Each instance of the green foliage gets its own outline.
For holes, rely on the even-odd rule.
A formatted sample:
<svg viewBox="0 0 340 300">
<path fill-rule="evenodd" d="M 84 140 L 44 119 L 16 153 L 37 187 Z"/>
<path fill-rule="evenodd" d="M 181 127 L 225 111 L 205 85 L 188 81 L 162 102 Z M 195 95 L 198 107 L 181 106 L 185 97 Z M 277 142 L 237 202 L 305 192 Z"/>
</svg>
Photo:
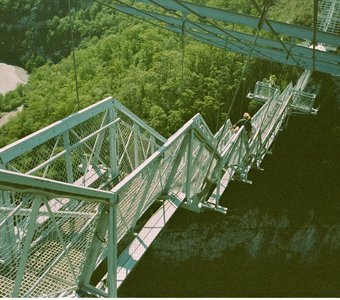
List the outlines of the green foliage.
<svg viewBox="0 0 340 300">
<path fill-rule="evenodd" d="M 174 132 L 197 112 L 201 113 L 213 131 L 220 126 L 230 106 L 244 65 L 245 57 L 184 38 L 184 51 L 178 36 L 132 18 L 114 14 L 113 11 L 96 3 L 81 1 L 72 3 L 73 7 L 75 41 L 80 45 L 76 51 L 76 59 L 81 109 L 110 95 L 121 101 L 135 113 L 167 137 Z M 10 23 L 15 21 L 23 24 L 23 47 L 19 49 L 22 61 L 32 72 L 28 84 L 0 98 L 1 111 L 8 111 L 21 104 L 25 104 L 25 110 L 0 129 L 0 147 L 65 117 L 78 110 L 77 106 L 72 57 L 65 55 L 70 52 L 68 8 L 65 1 L 54 1 L 50 8 L 48 0 L 30 1 L 20 1 L 0 0 L 5 6 L 1 26 L 5 25 L 4 44 L 8 43 L 15 29 Z M 245 95 L 254 87 L 256 81 L 274 74 L 281 74 L 279 84 L 287 84 L 297 73 L 294 68 L 286 67 L 282 70 L 282 65 L 252 58 L 242 83 L 231 115 L 234 122 L 248 105 Z M 4 15 L 12 10 L 18 11 L 16 17 L 12 20 Z M 220 1 L 201 1 L 202 4 L 213 5 Z M 248 1 L 243 1 L 243 7 L 250 9 Z M 236 1 L 229 1 L 227 5 L 236 5 Z M 19 41 L 13 41 L 14 47 Z"/>
<path fill-rule="evenodd" d="M 18 1 L 14 0 L 0 0 L 0 27 L 1 31 L 0 52 L 0 56 L 3 61 L 23 67 L 30 72 L 46 63 L 47 61 L 58 62 L 70 53 L 71 47 L 71 31 L 68 5 L 68 1 L 62 0 L 48 1 L 50 0 L 22 0 Z M 83 46 L 94 36 L 99 37 L 113 29 L 118 24 L 119 20 L 112 10 L 91 1 L 79 1 L 71 0 L 74 42 L 76 47 L 82 41 Z"/>
<path fill-rule="evenodd" d="M 269 17 L 273 19 L 287 23 L 291 23 L 304 26 L 311 27 L 313 24 L 313 11 L 314 1 L 306 0 L 297 0 L 293 1 L 281 0 L 277 0 L 274 2 L 275 6 L 269 10 Z"/>
<path fill-rule="evenodd" d="M 24 88 L 23 85 L 18 85 L 18 87 L 13 91 L 9 92 L 4 95 L 0 94 L 0 112 L 9 112 L 13 110 L 22 104 L 23 104 L 24 98 L 24 91 L 23 93 Z"/>
</svg>

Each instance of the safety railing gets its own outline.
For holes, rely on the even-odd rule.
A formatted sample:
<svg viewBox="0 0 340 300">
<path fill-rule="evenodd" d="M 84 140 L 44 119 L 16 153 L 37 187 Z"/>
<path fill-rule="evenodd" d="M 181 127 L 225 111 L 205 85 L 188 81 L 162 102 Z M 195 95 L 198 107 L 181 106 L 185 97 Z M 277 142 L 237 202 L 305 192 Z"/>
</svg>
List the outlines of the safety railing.
<svg viewBox="0 0 340 300">
<path fill-rule="evenodd" d="M 84 262 L 88 245 L 94 234 L 93 230 L 98 217 L 99 206 L 108 207 L 113 204 L 114 197 L 111 192 L 84 187 L 4 170 L 0 170 L 0 194 L 4 202 L 0 208 L 0 232 L 1 246 L 0 269 L 0 297 L 29 297 L 56 296 L 63 292 L 74 290 Z M 55 204 L 66 199 L 73 204 L 66 209 L 55 210 Z M 39 219 L 48 217 L 43 224 L 39 224 Z M 22 225 L 19 231 L 18 222 Z"/>
<path fill-rule="evenodd" d="M 255 85 L 254 91 L 253 93 L 249 93 L 247 97 L 255 100 L 261 103 L 265 103 L 268 100 L 275 96 L 280 94 L 280 88 L 272 85 L 270 82 L 267 82 L 257 81 Z"/>
<path fill-rule="evenodd" d="M 67 183 L 68 189 L 93 187 L 97 194 L 102 190 L 109 190 L 117 183 L 139 166 L 145 159 L 149 157 L 164 143 L 165 139 L 116 100 L 107 98 L 63 120 L 57 122 L 21 140 L 5 147 L 0 150 L 0 169 L 13 171 L 23 182 L 13 183 L 10 189 L 4 182 L 4 173 L 1 173 L 0 186 L 5 186 L 0 195 L 0 237 L 1 241 L 0 256 L 0 275 L 3 288 L 6 292 L 0 294 L 5 297 L 35 295 L 54 295 L 58 292 L 64 292 L 74 285 L 62 284 L 63 278 L 59 277 L 59 287 L 42 288 L 44 281 L 36 272 L 31 272 L 32 276 L 24 275 L 24 285 L 30 285 L 30 289 L 13 287 L 15 291 L 7 292 L 12 289 L 5 286 L 6 277 L 17 282 L 20 277 L 14 274 L 7 276 L 6 269 L 18 267 L 16 261 L 20 260 L 23 245 L 29 238 L 29 234 L 34 234 L 30 243 L 31 251 L 42 252 L 44 248 L 45 242 L 52 235 L 56 235 L 56 227 L 70 226 L 77 223 L 79 218 L 83 221 L 92 217 L 88 226 L 92 226 L 93 215 L 98 207 L 98 203 L 88 204 L 78 200 L 80 195 L 75 194 L 70 197 L 46 197 L 44 191 L 31 184 L 38 178 L 42 182 L 50 180 L 44 188 L 48 190 L 52 181 L 60 183 L 57 188 L 61 188 L 61 183 Z M 32 194 L 44 195 L 35 218 L 35 226 L 33 230 L 29 225 L 36 197 L 32 198 Z M 42 263 L 43 273 L 50 274 L 51 268 L 46 258 L 46 264 Z M 81 228 L 73 225 L 73 229 L 68 230 L 68 235 L 76 235 Z M 29 190 L 21 194 L 21 183 Z M 61 247 L 59 241 L 52 241 L 56 248 Z M 29 268 L 29 259 L 25 266 L 20 266 L 21 270 Z M 51 259 L 54 254 L 52 250 L 46 254 Z"/>
<path fill-rule="evenodd" d="M 214 154 L 212 168 L 206 175 L 211 177 L 220 155 L 214 151 L 216 141 L 210 130 L 199 114 L 193 118 L 162 146 L 160 146 L 165 140 L 125 108 L 118 101 L 106 100 L 0 150 L 2 165 L 0 184 L 1 191 L 0 222 L 0 236 L 1 240 L 0 261 L 1 295 L 5 297 L 20 296 L 54 296 L 74 289 L 78 285 L 88 285 L 84 278 L 89 265 L 94 268 L 97 262 L 88 263 L 86 253 L 94 247 L 98 249 L 97 257 L 102 257 L 108 250 L 108 244 L 102 245 L 93 232 L 105 232 L 103 238 L 115 245 L 122 239 L 125 234 L 132 230 L 141 216 L 160 195 L 186 193 L 188 205 L 198 206 L 190 199 L 199 192 L 205 176 L 203 168 Z M 101 194 L 117 199 L 114 212 L 116 216 L 113 230 L 103 219 L 105 215 L 99 205 L 100 201 L 82 201 L 82 197 L 97 199 Z M 39 253 L 44 253 L 43 259 L 36 268 Z M 56 284 L 50 283 L 53 277 Z M 112 233 L 105 233 L 110 229 Z M 86 233 L 86 238 L 81 236 Z"/>
<path fill-rule="evenodd" d="M 127 109 L 120 102 L 108 98 L 83 110 L 61 121 L 55 123 L 23 139 L 0 150 L 0 168 L 35 176 L 71 183 L 77 186 L 93 187 L 99 189 L 109 190 L 120 180 L 129 174 L 157 149 L 164 143 L 165 139 Z M 72 204 L 67 198 L 60 200 L 51 200 L 50 204 L 56 212 Z M 17 221 L 15 225 L 16 239 L 20 239 L 26 223 Z M 39 218 L 39 224 L 46 226 L 45 222 L 48 218 Z M 0 205 L 5 205 L 8 201 L 0 197 Z"/>
<path fill-rule="evenodd" d="M 96 267 L 107 259 L 108 291 L 96 291 L 99 296 L 116 296 L 116 279 L 117 245 L 129 232 L 133 232 L 138 221 L 159 197 L 185 197 L 184 206 L 197 212 L 207 207 L 218 209 L 219 203 L 221 178 L 228 172 L 227 181 L 237 174 L 236 178 L 247 181 L 247 173 L 253 165 L 258 167 L 271 146 L 291 108 L 296 91 L 290 83 L 281 94 L 276 89 L 257 113 L 252 117 L 253 132 L 250 140 L 243 126 L 236 132 L 232 131 L 229 119 L 214 136 L 200 115 L 196 115 L 167 140 L 156 132 L 117 101 L 109 98 L 0 150 L 1 167 L 0 178 L 0 296 L 5 297 L 28 297 L 55 296 L 79 289 L 95 291 L 95 287 L 90 285 L 91 276 Z M 215 202 L 206 202 L 215 184 Z M 305 85 L 306 73 L 299 83 L 300 88 Z"/>
<path fill-rule="evenodd" d="M 311 76 L 311 70 L 305 70 L 301 75 L 298 80 L 295 86 L 291 86 L 293 97 L 289 104 L 291 108 L 293 113 L 299 113 L 316 114 L 317 110 L 313 108 L 316 96 L 315 94 L 309 93 L 303 91 L 306 87 Z M 280 91 L 279 87 L 272 86 L 272 84 L 268 82 L 262 82 L 258 81 L 255 86 L 253 93 L 249 93 L 247 97 L 261 103 L 264 103 L 271 99 L 280 99 Z"/>
<path fill-rule="evenodd" d="M 306 87 L 311 76 L 312 72 L 309 70 L 304 70 L 304 71 L 299 78 L 294 88 L 297 91 L 303 91 Z"/>
<path fill-rule="evenodd" d="M 292 109 L 296 112 L 305 113 L 311 113 L 315 115 L 316 111 L 313 107 L 315 101 L 316 95 L 314 94 L 302 91 L 294 91 L 291 105 Z"/>
<path fill-rule="evenodd" d="M 140 119 L 134 115 L 120 103 L 111 98 L 107 98 L 63 120 L 57 122 L 17 142 L 0 149 L 0 156 L 1 168 L 13 171 L 80 185 L 88 185 L 86 175 L 91 170 L 100 177 L 108 176 L 113 177 L 119 174 L 127 175 L 164 143 L 165 139 Z"/>
</svg>

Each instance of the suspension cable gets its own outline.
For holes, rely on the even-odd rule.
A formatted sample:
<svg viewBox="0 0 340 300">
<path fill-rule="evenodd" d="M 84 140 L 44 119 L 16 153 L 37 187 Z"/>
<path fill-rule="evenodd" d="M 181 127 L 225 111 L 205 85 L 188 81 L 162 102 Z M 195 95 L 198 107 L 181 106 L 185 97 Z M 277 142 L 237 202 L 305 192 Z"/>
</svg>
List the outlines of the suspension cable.
<svg viewBox="0 0 340 300">
<path fill-rule="evenodd" d="M 267 10 L 268 10 L 267 6 L 269 6 L 270 2 L 270 0 L 269 1 L 267 0 L 267 1 L 263 9 L 258 25 L 257 32 L 252 44 L 251 51 L 249 52 L 240 77 L 238 83 L 237 88 L 235 92 L 230 106 L 227 113 L 225 122 L 224 123 L 222 127 L 221 132 L 215 145 L 213 154 L 210 160 L 207 171 L 204 177 L 206 179 L 209 173 L 220 142 L 221 141 L 225 130 L 227 126 L 227 122 L 226 122 L 229 117 L 234 104 L 241 85 L 242 80 L 249 63 L 252 52 L 254 48 L 261 29 L 262 29 L 263 25 L 263 21 L 266 17 Z"/>
<path fill-rule="evenodd" d="M 164 20 L 145 11 L 136 8 L 119 0 L 113 0 L 116 2 L 127 7 L 134 9 L 137 11 L 141 12 L 147 16 L 148 16 L 161 22 L 164 23 Z M 133 16 L 133 17 L 137 19 L 150 24 L 153 26 L 170 31 L 171 32 L 175 32 L 169 28 L 150 21 L 141 17 L 134 15 Z M 93 0 L 93 2 L 95 2 L 109 8 L 114 10 L 125 14 L 129 16 L 132 16 L 132 15 L 126 12 L 122 11 L 111 5 L 105 3 L 99 0 Z M 204 37 L 200 36 L 194 32 L 191 32 L 192 35 L 197 37 L 201 40 L 203 40 L 210 44 L 212 44 L 218 47 L 220 46 L 219 44 L 215 42 Z M 172 25 L 181 31 L 181 27 L 177 26 L 176 24 Z M 213 33 L 213 35 L 217 36 L 217 35 Z M 187 22 L 189 22 L 188 19 Z"/>
<path fill-rule="evenodd" d="M 181 35 L 181 84 L 182 90 L 183 92 L 184 84 L 184 58 L 185 42 L 184 38 L 185 30 L 186 16 L 184 13 L 183 16 L 182 28 Z"/>
<path fill-rule="evenodd" d="M 280 39 L 278 34 L 274 29 L 270 23 L 267 19 L 263 19 L 262 24 L 263 25 L 264 21 L 270 30 L 274 35 L 280 43 L 287 53 L 288 57 L 287 59 L 288 59 L 290 55 L 291 57 L 294 61 L 296 64 L 296 65 L 301 67 L 300 63 L 297 61 L 291 53 L 290 49 L 288 49 L 281 39 Z M 256 9 L 261 13 L 261 9 L 260 7 L 255 0 L 251 0 L 251 1 Z M 317 1 L 319 0 L 314 0 Z"/>
<path fill-rule="evenodd" d="M 318 6 L 318 0 L 314 0 L 314 5 L 313 22 L 313 53 L 312 57 L 313 61 L 313 73 L 315 70 L 315 50 L 317 41 L 316 40 L 317 24 Z"/>
<path fill-rule="evenodd" d="M 254 50 L 263 57 L 266 57 L 271 60 L 271 58 L 266 55 L 255 49 L 251 49 L 252 47 L 247 44 L 240 39 L 236 37 L 232 34 L 226 31 L 222 28 L 213 22 L 207 19 L 206 22 L 215 28 L 219 30 L 225 34 L 226 35 L 231 37 L 235 40 L 241 43 L 252 51 Z M 187 10 L 200 18 L 202 17 L 201 15 L 189 7 L 178 0 L 174 0 L 177 4 L 181 6 Z M 193 23 L 192 22 L 188 20 L 189 23 L 193 24 L 203 30 L 209 32 L 214 35 L 218 37 L 220 37 L 218 35 L 211 31 L 203 27 L 199 24 Z M 169 10 L 165 7 L 159 4 L 154 2 L 154 0 L 149 0 L 153 3 L 163 8 L 167 11 Z M 239 47 L 233 43 L 230 40 L 229 43 L 237 47 Z M 264 14 L 266 13 L 265 11 Z"/>
<path fill-rule="evenodd" d="M 71 12 L 71 5 L 70 0 L 68 0 L 69 18 L 70 23 L 71 39 L 71 44 L 72 52 L 73 64 L 74 74 L 76 89 L 76 90 L 77 110 L 79 111 L 80 110 L 79 91 L 77 73 L 77 67 L 76 60 L 74 43 L 73 26 L 73 20 Z"/>
</svg>

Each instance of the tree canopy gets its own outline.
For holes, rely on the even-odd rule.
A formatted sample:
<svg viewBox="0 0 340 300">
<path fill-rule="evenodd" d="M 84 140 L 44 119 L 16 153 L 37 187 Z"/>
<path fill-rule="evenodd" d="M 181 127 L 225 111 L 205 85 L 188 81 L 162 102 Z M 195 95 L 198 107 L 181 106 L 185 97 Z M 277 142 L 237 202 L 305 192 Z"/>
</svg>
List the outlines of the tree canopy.
<svg viewBox="0 0 340 300">
<path fill-rule="evenodd" d="M 235 92 L 246 57 L 194 41 L 186 37 L 179 36 L 136 19 L 119 14 L 109 8 L 90 1 L 72 1 L 75 33 L 75 41 L 78 46 L 75 52 L 79 85 L 80 109 L 111 95 L 122 102 L 130 109 L 167 137 L 197 112 L 201 113 L 213 131 L 217 129 L 225 118 Z M 48 0 L 29 1 L 0 0 L 2 6 L 1 25 L 5 30 L 3 44 L 16 48 L 20 38 L 14 41 L 13 36 L 18 31 L 24 38 L 21 46 L 13 52 L 11 57 L 17 57 L 31 72 L 28 84 L 1 97 L 1 111 L 7 111 L 23 103 L 25 110 L 0 129 L 0 147 L 16 140 L 72 113 L 77 110 L 73 61 L 70 55 L 70 37 L 67 1 L 53 1 L 53 6 Z M 256 81 L 274 74 L 281 74 L 281 85 L 283 86 L 298 75 L 298 69 L 252 58 L 245 74 L 230 117 L 235 120 L 247 109 L 248 100 L 244 97 L 254 86 Z M 196 1 L 202 4 L 240 7 L 249 12 L 251 5 L 248 1 L 228 1 L 228 5 L 216 1 Z M 35 25 L 30 28 L 30 22 Z M 257 109 L 252 104 L 251 109 Z M 7 62 L 15 61 L 11 58 Z"/>
</svg>

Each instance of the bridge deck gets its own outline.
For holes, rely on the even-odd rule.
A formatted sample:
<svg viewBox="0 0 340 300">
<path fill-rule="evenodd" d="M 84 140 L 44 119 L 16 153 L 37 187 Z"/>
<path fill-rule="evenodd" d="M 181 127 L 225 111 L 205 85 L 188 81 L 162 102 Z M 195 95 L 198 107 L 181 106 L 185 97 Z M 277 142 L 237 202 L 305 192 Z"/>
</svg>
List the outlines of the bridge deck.
<svg viewBox="0 0 340 300">
<path fill-rule="evenodd" d="M 304 90 L 310 74 L 304 73 L 295 87 L 290 83 L 282 93 L 276 93 L 272 98 L 268 99 L 251 120 L 254 128 L 252 137 L 248 139 L 243 127 L 235 133 L 224 129 L 231 126 L 230 120 L 214 136 L 199 113 L 167 140 L 162 137 L 119 103 L 109 98 L 81 112 L 0 150 L 1 167 L 11 171 L 1 170 L 0 189 L 0 235 L 2 246 L 0 250 L 0 267 L 1 295 L 5 297 L 30 296 L 58 296 L 73 291 L 79 286 L 103 296 L 107 294 L 102 283 L 97 288 L 89 286 L 90 276 L 108 254 L 108 267 L 118 265 L 115 286 L 109 286 L 109 295 L 113 297 L 116 290 L 125 279 L 179 206 L 184 202 L 186 207 L 196 211 L 207 209 L 226 212 L 219 204 L 220 197 L 232 179 L 236 177 L 246 182 L 248 172 L 252 166 L 259 166 L 280 130 L 285 119 L 292 109 L 290 105 L 294 92 Z M 121 256 L 117 257 L 113 246 L 118 244 L 126 234 L 135 228 L 137 222 L 153 203 L 165 195 L 169 197 L 148 222 Z M 217 185 L 211 195 L 204 196 L 203 184 L 206 178 L 212 178 Z M 31 165 L 27 165 L 27 155 L 32 156 Z M 208 169 L 210 160 L 212 168 Z"/>
</svg>

